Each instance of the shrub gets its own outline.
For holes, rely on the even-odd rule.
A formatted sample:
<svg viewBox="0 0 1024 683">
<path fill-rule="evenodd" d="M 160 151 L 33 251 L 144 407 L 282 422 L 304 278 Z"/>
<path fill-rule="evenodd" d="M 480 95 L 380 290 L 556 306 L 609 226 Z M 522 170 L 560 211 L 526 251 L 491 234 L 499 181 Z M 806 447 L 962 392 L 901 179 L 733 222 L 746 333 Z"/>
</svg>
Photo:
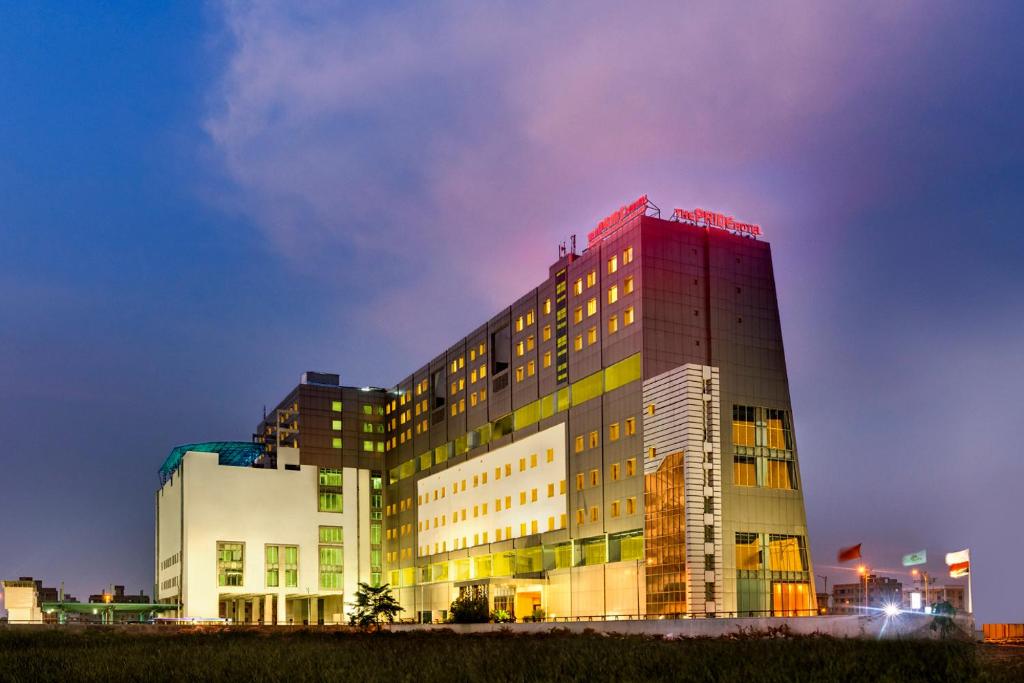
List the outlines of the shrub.
<svg viewBox="0 0 1024 683">
<path fill-rule="evenodd" d="M 489 616 L 487 594 L 481 591 L 469 589 L 463 592 L 456 600 L 451 603 L 449 618 L 452 623 L 487 623 Z"/>
</svg>

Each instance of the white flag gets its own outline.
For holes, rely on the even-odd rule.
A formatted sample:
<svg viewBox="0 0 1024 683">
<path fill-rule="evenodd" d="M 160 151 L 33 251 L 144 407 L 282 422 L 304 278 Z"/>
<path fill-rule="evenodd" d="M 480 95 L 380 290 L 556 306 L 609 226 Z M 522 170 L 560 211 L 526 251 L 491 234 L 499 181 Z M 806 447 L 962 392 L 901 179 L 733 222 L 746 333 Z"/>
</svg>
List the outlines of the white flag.
<svg viewBox="0 0 1024 683">
<path fill-rule="evenodd" d="M 947 565 L 951 565 L 970 562 L 969 553 L 969 549 L 965 549 L 963 550 L 946 554 L 945 561 Z"/>
</svg>

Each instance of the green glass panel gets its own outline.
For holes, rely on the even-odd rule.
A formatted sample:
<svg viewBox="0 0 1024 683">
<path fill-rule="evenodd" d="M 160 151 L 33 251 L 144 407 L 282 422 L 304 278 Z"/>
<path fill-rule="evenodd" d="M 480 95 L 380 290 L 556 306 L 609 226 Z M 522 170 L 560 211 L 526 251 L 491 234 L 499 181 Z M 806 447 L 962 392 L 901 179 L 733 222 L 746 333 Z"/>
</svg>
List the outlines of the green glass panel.
<svg viewBox="0 0 1024 683">
<path fill-rule="evenodd" d="M 605 391 L 611 391 L 641 378 L 641 354 L 635 354 L 610 366 L 605 369 Z"/>
<path fill-rule="evenodd" d="M 572 384 L 571 389 L 572 406 L 577 406 L 601 395 L 602 389 L 602 373 L 597 372 Z"/>
</svg>

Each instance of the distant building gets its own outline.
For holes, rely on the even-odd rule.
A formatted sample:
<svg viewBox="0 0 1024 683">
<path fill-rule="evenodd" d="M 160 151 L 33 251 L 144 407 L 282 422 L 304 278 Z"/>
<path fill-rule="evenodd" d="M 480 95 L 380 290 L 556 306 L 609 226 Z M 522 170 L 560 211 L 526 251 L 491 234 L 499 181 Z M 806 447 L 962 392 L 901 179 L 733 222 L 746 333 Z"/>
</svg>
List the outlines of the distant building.
<svg viewBox="0 0 1024 683">
<path fill-rule="evenodd" d="M 928 586 L 927 598 L 924 594 L 923 587 L 917 587 L 904 591 L 902 609 L 913 609 L 913 593 L 921 594 L 921 607 L 929 607 L 941 602 L 949 602 L 958 612 L 966 610 L 965 586 L 953 584 L 944 586 Z"/>
<path fill-rule="evenodd" d="M 58 602 L 61 598 L 62 589 L 43 586 L 43 582 L 30 577 L 21 577 L 17 580 L 9 580 L 0 582 L 3 588 L 4 596 L 4 604 L 8 612 L 8 623 L 39 623 L 56 621 L 55 617 L 42 612 L 41 605 L 45 602 Z M 74 596 L 64 595 L 62 599 L 66 602 L 79 602 Z"/>
<path fill-rule="evenodd" d="M 831 613 L 830 602 L 830 595 L 826 592 L 816 592 L 818 611 L 819 614 L 826 614 Z"/>
<path fill-rule="evenodd" d="M 111 593 L 105 591 L 99 594 L 89 595 L 88 603 L 108 603 L 131 604 L 146 604 L 150 603 L 150 599 L 141 589 L 137 595 L 131 594 L 125 594 L 125 587 L 122 585 L 114 585 Z"/>
<path fill-rule="evenodd" d="M 901 605 L 903 601 L 903 590 L 901 582 L 893 578 L 870 574 L 867 578 L 867 607 L 880 609 L 889 604 Z M 832 600 L 832 613 L 838 614 L 858 612 L 865 606 L 865 579 L 856 583 L 838 584 L 833 585 Z"/>
</svg>

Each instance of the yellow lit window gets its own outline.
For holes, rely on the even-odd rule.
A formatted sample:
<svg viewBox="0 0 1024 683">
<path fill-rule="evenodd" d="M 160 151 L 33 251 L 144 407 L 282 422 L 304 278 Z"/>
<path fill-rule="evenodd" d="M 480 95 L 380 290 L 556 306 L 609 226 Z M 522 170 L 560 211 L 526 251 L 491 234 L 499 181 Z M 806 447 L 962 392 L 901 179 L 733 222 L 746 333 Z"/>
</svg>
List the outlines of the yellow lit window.
<svg viewBox="0 0 1024 683">
<path fill-rule="evenodd" d="M 548 448 L 546 452 L 546 461 L 549 463 L 553 462 L 554 458 L 554 449 L 550 448 Z"/>
<path fill-rule="evenodd" d="M 502 509 L 501 500 L 500 498 L 496 499 L 495 500 L 495 504 L 494 508 L 496 512 L 501 510 Z"/>
<path fill-rule="evenodd" d="M 477 404 L 477 393 L 473 391 L 470 395 L 470 406 L 474 408 Z"/>
<path fill-rule="evenodd" d="M 575 438 L 574 445 L 574 450 L 577 454 L 584 450 L 584 436 L 580 435 Z"/>
<path fill-rule="evenodd" d="M 620 477 L 620 467 L 619 463 L 613 463 L 611 466 L 610 471 L 611 481 L 618 481 Z"/>
<path fill-rule="evenodd" d="M 481 480 L 482 484 L 486 484 L 487 483 L 488 475 L 485 471 L 481 476 Z"/>
<path fill-rule="evenodd" d="M 596 448 L 599 444 L 599 432 L 596 430 L 594 430 L 589 433 L 589 439 L 588 446 L 591 448 Z"/>
<path fill-rule="evenodd" d="M 618 268 L 618 263 L 617 256 L 612 256 L 608 261 L 608 273 L 612 274 L 616 272 Z"/>
<path fill-rule="evenodd" d="M 550 340 L 551 336 L 551 325 L 545 325 L 542 329 L 542 341 Z"/>
<path fill-rule="evenodd" d="M 608 290 L 608 303 L 611 304 L 615 303 L 618 299 L 618 285 L 611 285 Z"/>
<path fill-rule="evenodd" d="M 552 299 L 548 298 L 544 300 L 542 310 L 544 315 L 551 314 L 551 300 Z"/>
<path fill-rule="evenodd" d="M 590 485 L 593 487 L 599 484 L 600 477 L 599 470 L 593 468 L 590 472 Z"/>
<path fill-rule="evenodd" d="M 582 507 L 576 510 L 576 520 L 577 524 L 583 524 L 585 521 L 585 511 Z"/>
<path fill-rule="evenodd" d="M 596 283 L 596 271 L 590 271 L 586 277 L 586 285 L 588 288 L 594 286 Z"/>
<path fill-rule="evenodd" d="M 457 382 L 453 382 L 451 386 L 451 393 L 454 394 L 457 392 Z"/>
<path fill-rule="evenodd" d="M 453 360 L 451 364 L 451 372 L 453 373 L 457 371 L 458 367 L 457 360 Z"/>
<path fill-rule="evenodd" d="M 648 448 L 647 455 L 649 459 L 653 459 L 657 456 L 657 451 L 655 446 L 652 446 Z"/>
<path fill-rule="evenodd" d="M 519 340 L 516 345 L 516 354 L 519 358 L 524 355 L 525 347 L 524 340 Z"/>
<path fill-rule="evenodd" d="M 535 373 L 535 361 L 531 360 L 527 364 L 527 376 L 533 376 Z"/>
<path fill-rule="evenodd" d="M 577 306 L 574 311 L 573 319 L 574 323 L 580 323 L 583 318 L 583 310 L 581 306 Z"/>
<path fill-rule="evenodd" d="M 656 409 L 655 404 L 649 404 L 647 407 L 647 413 L 652 416 L 656 414 L 655 413 Z"/>
<path fill-rule="evenodd" d="M 524 321 L 523 316 L 518 316 L 515 323 L 515 330 L 520 333 L 524 328 Z"/>
<path fill-rule="evenodd" d="M 626 308 L 623 312 L 623 324 L 626 326 L 631 325 L 634 321 L 634 308 L 631 306 Z"/>
<path fill-rule="evenodd" d="M 511 508 L 511 496 L 509 495 L 505 497 L 505 508 L 507 509 Z"/>
<path fill-rule="evenodd" d="M 536 502 L 538 498 L 538 492 L 537 488 L 532 488 L 531 491 L 530 498 L 531 502 Z"/>
<path fill-rule="evenodd" d="M 518 366 L 515 371 L 515 377 L 517 382 L 521 382 L 524 378 L 524 370 L 523 366 Z"/>
<path fill-rule="evenodd" d="M 506 463 L 505 466 L 505 476 L 510 476 L 511 474 L 511 463 Z"/>
<path fill-rule="evenodd" d="M 476 358 L 476 351 L 475 349 L 471 349 L 469 353 L 469 357 L 470 361 L 474 361 Z"/>
<path fill-rule="evenodd" d="M 591 316 L 597 313 L 597 302 L 596 297 L 593 297 L 587 301 L 587 315 Z"/>
<path fill-rule="evenodd" d="M 486 377 L 486 365 L 481 365 L 479 371 L 479 377 L 482 379 Z"/>
<path fill-rule="evenodd" d="M 756 486 L 756 467 L 755 458 L 749 457 L 734 456 L 733 479 L 733 484 L 739 486 Z"/>
<path fill-rule="evenodd" d="M 561 513 L 560 516 L 559 525 L 559 529 L 565 528 L 566 526 L 566 520 L 567 518 L 566 513 Z"/>
<path fill-rule="evenodd" d="M 532 309 L 526 313 L 526 326 L 533 325 L 534 321 L 534 312 Z"/>
<path fill-rule="evenodd" d="M 608 320 L 608 333 L 613 334 L 617 332 L 618 328 L 618 315 L 611 315 Z"/>
<path fill-rule="evenodd" d="M 623 255 L 622 260 L 623 265 L 630 263 L 633 259 L 633 247 L 629 246 L 623 251 Z"/>
<path fill-rule="evenodd" d="M 575 295 L 580 295 L 583 290 L 583 283 L 582 279 L 577 279 L 574 284 L 573 291 Z"/>
<path fill-rule="evenodd" d="M 587 340 L 588 346 L 597 342 L 597 327 L 591 327 L 588 331 L 587 337 L 589 338 Z"/>
<path fill-rule="evenodd" d="M 475 488 L 478 486 L 479 482 L 479 476 L 474 474 L 473 479 L 473 487 Z"/>
<path fill-rule="evenodd" d="M 610 513 L 612 518 L 618 517 L 619 515 L 620 501 L 616 500 L 611 503 L 611 509 Z"/>
<path fill-rule="evenodd" d="M 576 476 L 576 487 L 577 491 L 584 490 L 584 483 L 585 479 L 583 473 L 578 473 Z"/>
<path fill-rule="evenodd" d="M 559 493 L 561 494 L 565 494 L 566 492 L 566 480 L 563 479 L 559 481 Z"/>
<path fill-rule="evenodd" d="M 631 417 L 625 420 L 625 435 L 630 436 L 635 435 L 636 423 L 635 418 Z"/>
<path fill-rule="evenodd" d="M 454 416 L 453 417 L 457 415 L 458 408 L 457 404 L 453 404 L 451 408 L 451 416 Z"/>
<path fill-rule="evenodd" d="M 623 285 L 623 293 L 628 294 L 632 293 L 634 288 L 634 279 L 631 275 L 625 278 Z"/>
<path fill-rule="evenodd" d="M 529 335 L 526 339 L 526 350 L 532 350 L 535 345 L 535 339 L 533 335 Z"/>
<path fill-rule="evenodd" d="M 537 455 L 538 454 L 534 453 L 530 455 L 530 467 L 534 469 L 537 465 Z"/>
<path fill-rule="evenodd" d="M 542 362 L 542 367 L 546 368 L 551 366 L 551 362 L 552 356 L 551 351 L 547 351 L 543 353 Z"/>
<path fill-rule="evenodd" d="M 599 519 L 599 508 L 596 506 L 592 506 L 590 510 L 590 522 L 597 522 Z"/>
<path fill-rule="evenodd" d="M 631 458 L 626 461 L 626 476 L 634 476 L 636 473 L 636 458 Z"/>
<path fill-rule="evenodd" d="M 549 483 L 547 486 L 547 496 L 552 498 L 555 494 L 555 490 L 554 483 Z"/>
<path fill-rule="evenodd" d="M 520 458 L 519 465 L 519 471 L 522 472 L 526 470 L 526 458 Z"/>
<path fill-rule="evenodd" d="M 619 423 L 612 423 L 609 427 L 609 441 L 617 441 L 620 436 L 620 427 Z"/>
<path fill-rule="evenodd" d="M 486 351 L 486 344 L 482 342 L 479 346 L 478 353 L 480 356 L 484 355 Z"/>
<path fill-rule="evenodd" d="M 458 382 L 458 390 L 461 391 L 463 390 L 465 386 L 465 382 L 464 378 L 460 378 Z"/>
<path fill-rule="evenodd" d="M 583 340 L 582 335 L 576 335 L 574 339 L 574 350 L 578 351 L 582 350 L 583 346 Z"/>
<path fill-rule="evenodd" d="M 536 520 L 532 520 L 531 523 L 531 533 L 534 534 L 538 533 L 538 521 Z"/>
<path fill-rule="evenodd" d="M 479 506 L 474 504 L 473 509 L 473 517 L 475 518 L 479 516 Z"/>
<path fill-rule="evenodd" d="M 496 528 L 495 533 L 496 541 L 501 541 L 502 539 L 502 529 L 500 528 Z"/>
<path fill-rule="evenodd" d="M 548 519 L 548 526 L 546 530 L 551 531 L 555 530 L 555 519 L 552 515 Z"/>
</svg>

